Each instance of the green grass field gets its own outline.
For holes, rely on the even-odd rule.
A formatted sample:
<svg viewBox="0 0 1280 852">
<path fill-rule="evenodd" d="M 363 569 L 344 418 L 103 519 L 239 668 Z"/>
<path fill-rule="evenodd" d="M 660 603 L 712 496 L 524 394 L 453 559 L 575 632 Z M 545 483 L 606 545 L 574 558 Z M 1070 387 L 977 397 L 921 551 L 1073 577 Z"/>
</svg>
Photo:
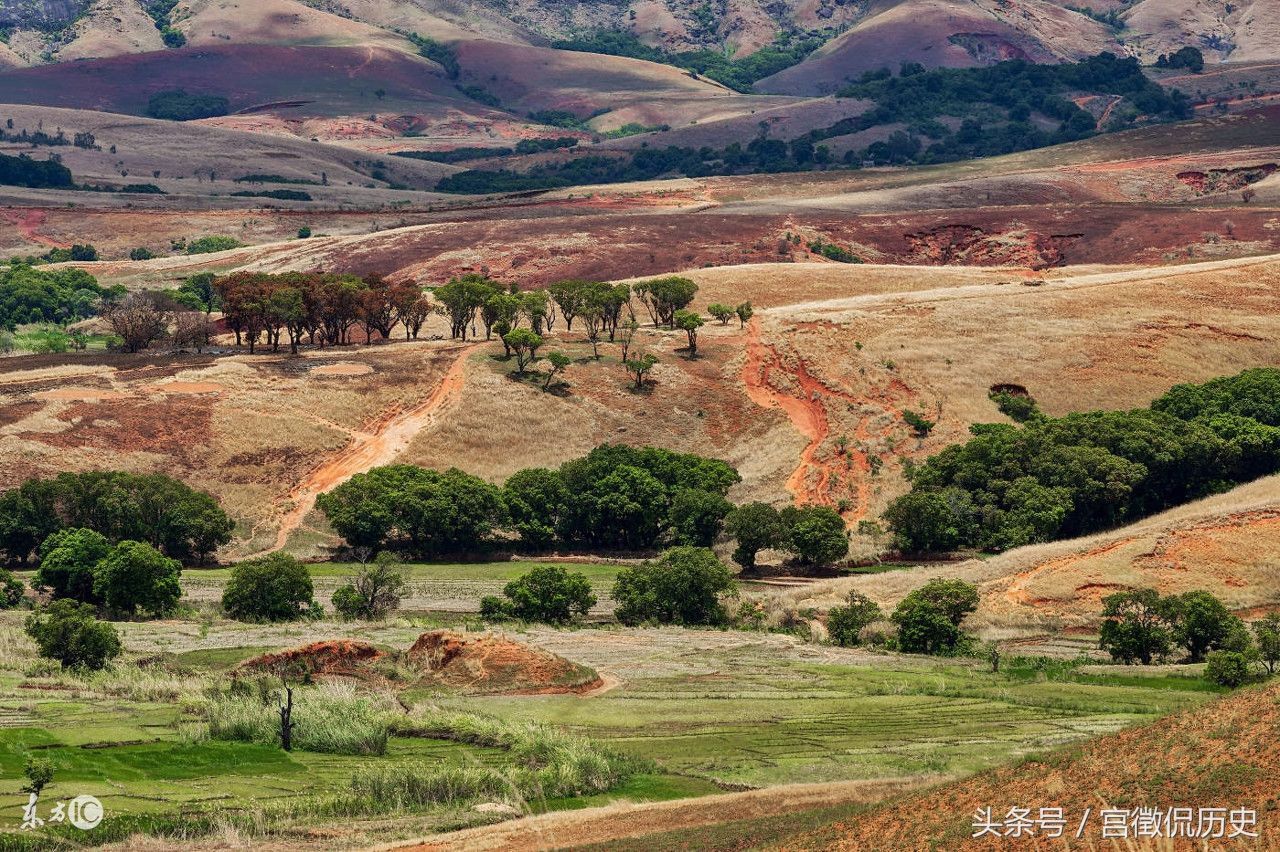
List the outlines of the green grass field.
<svg viewBox="0 0 1280 852">
<path fill-rule="evenodd" d="M 598 671 L 610 687 L 594 695 L 465 696 L 422 686 L 382 687 L 392 705 L 476 712 L 510 721 L 539 722 L 577 733 L 650 766 L 607 793 L 527 802 L 530 811 L 587 807 L 615 800 L 652 801 L 787 783 L 964 775 L 1213 699 L 1218 689 L 1182 670 L 1147 672 L 1070 663 L 1009 660 L 998 674 L 978 660 L 943 660 L 814 645 L 784 634 L 670 628 L 632 629 L 613 626 L 570 629 L 508 626 L 495 628 Z M 507 767 L 506 752 L 453 741 L 392 735 L 384 756 L 283 752 L 273 745 L 192 738 L 202 694 L 227 683 L 231 669 L 248 657 L 321 639 L 356 638 L 390 648 L 407 648 L 423 630 L 445 625 L 483 629 L 468 608 L 450 611 L 449 600 L 474 602 L 527 571 L 535 562 L 410 566 L 414 607 L 382 623 L 310 622 L 280 625 L 244 625 L 217 617 L 212 608 L 229 573 L 226 569 L 185 571 L 182 583 L 196 606 L 185 619 L 117 624 L 127 651 L 116 672 L 87 677 L 58 672 L 39 660 L 21 630 L 21 612 L 0 613 L 0 813 L 21 814 L 21 767 L 28 753 L 50 758 L 57 770 L 46 801 L 95 794 L 122 826 L 145 828 L 248 811 L 293 815 L 270 829 L 274 836 L 351 823 L 314 805 L 349 790 L 352 775 L 367 767 Z M 381 842 L 494 820 L 464 808 L 436 806 L 381 816 L 360 842 Z M 353 572 L 355 565 L 313 565 L 318 598 Z M 619 565 L 567 565 L 607 590 Z M 0 850 L 8 844 L 3 833 L 18 826 L 0 822 Z M 138 667 L 137 660 L 160 660 L 160 666 Z"/>
<path fill-rule="evenodd" d="M 403 602 L 403 610 L 410 613 L 445 612 L 478 612 L 480 598 L 486 595 L 499 595 L 506 584 L 542 564 L 536 561 L 505 561 L 498 562 L 412 564 L 406 567 L 411 590 Z M 609 595 L 615 576 L 623 565 L 590 563 L 554 563 L 569 571 L 585 574 L 598 600 L 592 615 L 607 615 L 615 607 Z M 183 572 L 182 583 L 185 600 L 194 603 L 216 603 L 231 569 L 188 569 Z M 360 565 L 349 563 L 321 563 L 308 566 L 316 589 L 316 599 L 327 607 L 334 590 L 359 571 Z"/>
</svg>

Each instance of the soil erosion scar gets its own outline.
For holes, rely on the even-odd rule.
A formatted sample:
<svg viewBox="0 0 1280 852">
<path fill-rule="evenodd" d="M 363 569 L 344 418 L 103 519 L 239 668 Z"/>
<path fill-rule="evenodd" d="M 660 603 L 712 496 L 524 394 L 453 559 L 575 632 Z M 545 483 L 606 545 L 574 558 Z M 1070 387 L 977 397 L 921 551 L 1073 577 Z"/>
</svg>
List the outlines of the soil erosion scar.
<svg viewBox="0 0 1280 852">
<path fill-rule="evenodd" d="M 314 506 L 317 496 L 347 481 L 355 475 L 394 460 L 422 430 L 436 421 L 441 410 L 451 403 L 464 383 L 466 363 L 475 346 L 467 346 L 459 351 L 457 357 L 437 387 L 423 400 L 408 410 L 393 408 L 379 416 L 370 430 L 354 432 L 352 441 L 341 451 L 312 470 L 286 497 L 293 505 L 282 519 L 274 545 L 256 556 L 284 549 L 290 535 L 300 527 L 304 519 Z"/>
</svg>

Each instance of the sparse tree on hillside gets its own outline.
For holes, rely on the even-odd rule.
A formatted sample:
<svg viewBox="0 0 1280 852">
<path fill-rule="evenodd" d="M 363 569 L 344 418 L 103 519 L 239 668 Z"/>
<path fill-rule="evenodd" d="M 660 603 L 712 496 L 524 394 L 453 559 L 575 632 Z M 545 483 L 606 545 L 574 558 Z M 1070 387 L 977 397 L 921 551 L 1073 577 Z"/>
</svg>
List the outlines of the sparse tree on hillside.
<svg viewBox="0 0 1280 852">
<path fill-rule="evenodd" d="M 573 321 L 579 313 L 591 282 L 579 280 L 567 280 L 551 284 L 547 289 L 550 296 L 558 307 L 561 315 L 565 319 L 566 328 L 571 331 Z"/>
<path fill-rule="evenodd" d="M 639 324 L 632 318 L 623 323 L 619 332 L 618 339 L 621 349 L 621 358 L 624 363 L 628 360 L 631 346 L 635 336 L 639 328 Z"/>
<path fill-rule="evenodd" d="M 733 307 L 720 303 L 713 303 L 707 307 L 708 313 L 723 325 L 727 324 L 729 320 L 735 316 L 736 312 Z"/>
<path fill-rule="evenodd" d="M 658 357 L 647 353 L 625 361 L 624 365 L 629 372 L 635 376 L 635 390 L 642 390 L 644 386 L 644 377 L 658 362 Z"/>
<path fill-rule="evenodd" d="M 517 328 L 504 335 L 502 339 L 504 343 L 515 354 L 517 361 L 517 371 L 520 375 L 524 375 L 526 367 L 536 359 L 536 352 L 543 344 L 543 338 L 528 329 Z"/>
<path fill-rule="evenodd" d="M 740 327 L 745 327 L 746 323 L 752 319 L 754 312 L 751 301 L 748 301 L 738 305 L 734 310 L 740 322 Z"/>
<path fill-rule="evenodd" d="M 543 387 L 544 391 L 548 391 L 555 377 L 559 374 L 563 373 L 572 362 L 568 356 L 561 352 L 557 351 L 552 351 L 546 356 L 549 366 L 545 382 Z"/>
<path fill-rule="evenodd" d="M 392 286 L 390 297 L 394 313 L 395 319 L 404 329 L 406 339 L 417 339 L 423 325 L 432 312 L 432 306 L 430 300 L 418 285 L 410 281 L 403 281 Z"/>
<path fill-rule="evenodd" d="M 843 518 L 833 507 L 816 506 L 788 507 L 781 512 L 781 517 L 786 530 L 786 547 L 797 555 L 800 564 L 814 566 L 829 565 L 845 557 L 848 551 L 848 532 Z"/>
<path fill-rule="evenodd" d="M 1228 610 L 1220 600 L 1207 591 L 1192 591 L 1179 595 L 1165 598 L 1163 602 L 1166 617 L 1173 626 L 1173 640 L 1187 649 L 1190 663 L 1201 662 L 1209 650 L 1222 650 L 1235 634 L 1239 634 L 1243 626 L 1242 622 Z"/>
<path fill-rule="evenodd" d="M 1274 674 L 1276 665 L 1280 660 L 1280 613 L 1272 613 L 1253 623 L 1253 627 L 1261 660 L 1265 663 L 1269 674 Z"/>
<path fill-rule="evenodd" d="M 697 342 L 698 330 L 706 323 L 695 311 L 679 310 L 674 315 L 675 326 L 686 332 L 688 341 L 688 349 L 690 358 L 695 357 L 697 352 Z"/>
<path fill-rule="evenodd" d="M 675 313 L 691 304 L 698 290 L 698 285 L 689 279 L 678 276 L 669 276 L 637 283 L 632 289 L 645 306 L 655 326 L 665 325 L 670 328 L 675 328 Z"/>
<path fill-rule="evenodd" d="M 1110 653 L 1114 659 L 1126 663 L 1140 662 L 1145 665 L 1168 654 L 1173 642 L 1173 632 L 1167 617 L 1167 609 L 1155 589 L 1139 589 L 1114 594 L 1104 598 L 1103 622 L 1100 633 L 1100 647 Z"/>
<path fill-rule="evenodd" d="M 472 273 L 454 279 L 435 290 L 434 295 L 443 308 L 450 320 L 451 336 L 456 339 L 466 340 L 468 330 L 475 321 L 476 314 L 491 296 L 500 291 L 501 287 L 494 281 L 483 275 Z"/>
<path fill-rule="evenodd" d="M 169 313 L 158 308 L 153 298 L 145 294 L 133 293 L 111 307 L 105 316 L 113 330 L 121 339 L 126 352 L 134 353 L 148 348 L 153 344 L 164 337 L 167 332 L 170 318 Z"/>
</svg>

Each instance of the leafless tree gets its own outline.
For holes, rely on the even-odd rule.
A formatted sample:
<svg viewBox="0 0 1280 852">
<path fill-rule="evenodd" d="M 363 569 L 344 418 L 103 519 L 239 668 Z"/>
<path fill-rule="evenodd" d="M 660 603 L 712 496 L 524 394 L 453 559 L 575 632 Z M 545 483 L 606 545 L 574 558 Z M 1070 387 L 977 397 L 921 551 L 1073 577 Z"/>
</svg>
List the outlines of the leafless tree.
<svg viewBox="0 0 1280 852">
<path fill-rule="evenodd" d="M 124 350 L 133 353 L 146 349 L 166 335 L 170 320 L 170 313 L 158 307 L 155 301 L 150 295 L 142 293 L 132 293 L 111 307 L 106 317 L 114 332 L 122 339 Z"/>
<path fill-rule="evenodd" d="M 175 347 L 194 349 L 198 354 L 210 343 L 212 325 L 209 319 L 203 312 L 195 311 L 185 311 L 176 314 L 174 318 L 174 329 L 172 333 L 171 340 Z"/>
</svg>

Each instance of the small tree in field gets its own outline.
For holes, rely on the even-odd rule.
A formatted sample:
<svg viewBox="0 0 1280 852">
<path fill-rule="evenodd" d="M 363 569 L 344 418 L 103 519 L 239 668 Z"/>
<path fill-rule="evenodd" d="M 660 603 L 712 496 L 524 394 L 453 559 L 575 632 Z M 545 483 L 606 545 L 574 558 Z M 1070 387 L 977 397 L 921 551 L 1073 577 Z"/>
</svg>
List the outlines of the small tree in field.
<svg viewBox="0 0 1280 852">
<path fill-rule="evenodd" d="M 310 616 L 319 609 L 314 599 L 312 580 L 306 567 L 287 554 L 275 553 L 268 556 L 239 563 L 233 568 L 222 598 L 222 606 L 229 618 L 249 622 L 270 622 L 291 621 Z"/>
<path fill-rule="evenodd" d="M 723 325 L 727 324 L 731 318 L 735 316 L 736 312 L 735 308 L 721 303 L 713 303 L 707 307 L 708 313 Z"/>
<path fill-rule="evenodd" d="M 614 614 L 623 624 L 633 625 L 647 622 L 688 625 L 711 625 L 724 623 L 726 615 L 720 596 L 732 590 L 734 585 L 731 573 L 709 549 L 683 546 L 668 550 L 657 560 L 619 571 L 611 597 L 620 604 Z"/>
<path fill-rule="evenodd" d="M 627 360 L 624 365 L 629 372 L 635 376 L 635 390 L 642 390 L 645 376 L 658 362 L 657 357 L 651 354 L 644 354 L 633 359 Z"/>
<path fill-rule="evenodd" d="M 964 618 L 976 609 L 978 602 L 978 592 L 976 587 L 957 579 L 949 580 L 935 579 L 908 594 L 898 605 L 890 619 L 898 626 L 898 646 L 906 653 L 953 654 L 967 638 L 960 628 Z"/>
<path fill-rule="evenodd" d="M 559 351 L 553 351 L 546 356 L 549 366 L 545 382 L 543 387 L 544 391 L 548 391 L 555 377 L 559 374 L 563 373 L 572 362 L 568 356 Z"/>
<path fill-rule="evenodd" d="M 107 662 L 121 653 L 121 645 L 117 632 L 111 624 L 97 621 L 92 606 L 69 600 L 58 600 L 27 618 L 25 632 L 35 641 L 41 656 L 59 661 L 64 667 L 94 670 L 103 668 Z"/>
<path fill-rule="evenodd" d="M 638 322 L 633 317 L 620 326 L 617 337 L 621 348 L 621 358 L 624 363 L 628 360 L 631 347 L 635 336 L 639 328 Z"/>
<path fill-rule="evenodd" d="M 738 305 L 734 310 L 740 322 L 740 327 L 745 327 L 746 323 L 750 321 L 754 314 L 752 303 L 749 301 Z"/>
<path fill-rule="evenodd" d="M 18 606 L 23 601 L 25 585 L 9 571 L 0 568 L 0 610 L 11 609 Z"/>
<path fill-rule="evenodd" d="M 589 583 L 582 573 L 571 573 L 558 566 L 538 566 L 523 576 L 508 583 L 503 592 L 506 599 L 499 607 L 490 599 L 487 607 L 488 615 L 513 617 L 528 621 L 562 624 L 585 615 L 596 602 Z"/>
<path fill-rule="evenodd" d="M 127 352 L 134 353 L 149 348 L 152 344 L 164 337 L 168 330 L 169 314 L 158 307 L 154 299 L 142 293 L 134 293 L 127 296 L 108 310 L 106 317 L 116 335 L 120 337 Z"/>
<path fill-rule="evenodd" d="M 109 609 L 132 616 L 140 610 L 154 616 L 162 616 L 173 612 L 181 595 L 179 580 L 182 565 L 176 560 L 166 557 L 150 545 L 135 541 L 121 541 L 96 567 L 94 589 Z"/>
<path fill-rule="evenodd" d="M 346 619 L 380 620 L 400 607 L 401 597 L 406 585 L 406 578 L 403 570 L 391 554 L 384 551 L 378 555 L 373 564 L 366 566 L 348 583 L 338 588 L 332 596 L 332 602 L 337 612 Z"/>
<path fill-rule="evenodd" d="M 1260 658 L 1265 664 L 1269 674 L 1274 674 L 1277 662 L 1280 662 L 1280 613 L 1272 613 L 1255 622 L 1253 626 Z"/>
<path fill-rule="evenodd" d="M 503 341 L 515 355 L 517 362 L 517 371 L 520 375 L 524 375 L 526 367 L 535 360 L 537 349 L 543 345 L 543 338 L 530 330 L 523 328 L 516 328 L 502 337 Z"/>
<path fill-rule="evenodd" d="M 676 327 L 686 332 L 688 340 L 688 350 L 691 358 L 697 355 L 697 341 L 698 329 L 705 325 L 705 320 L 694 311 L 678 310 L 674 316 L 674 322 Z"/>
</svg>

